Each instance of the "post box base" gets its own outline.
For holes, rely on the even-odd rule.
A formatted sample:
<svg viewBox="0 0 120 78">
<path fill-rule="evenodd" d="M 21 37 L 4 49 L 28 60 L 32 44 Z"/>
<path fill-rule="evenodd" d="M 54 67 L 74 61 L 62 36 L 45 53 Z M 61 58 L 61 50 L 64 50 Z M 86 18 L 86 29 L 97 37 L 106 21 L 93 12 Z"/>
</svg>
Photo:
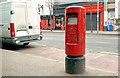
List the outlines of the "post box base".
<svg viewBox="0 0 120 78">
<path fill-rule="evenodd" d="M 76 56 L 78 57 L 72 56 L 66 56 L 65 59 L 65 69 L 66 73 L 73 74 L 80 74 L 85 73 L 85 56 Z"/>
</svg>

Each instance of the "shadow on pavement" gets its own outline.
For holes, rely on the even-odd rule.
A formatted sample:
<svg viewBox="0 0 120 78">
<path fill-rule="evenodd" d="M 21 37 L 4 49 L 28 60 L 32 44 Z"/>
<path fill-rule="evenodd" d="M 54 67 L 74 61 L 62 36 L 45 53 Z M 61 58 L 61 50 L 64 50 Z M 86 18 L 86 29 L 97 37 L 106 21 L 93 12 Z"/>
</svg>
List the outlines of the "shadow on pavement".
<svg viewBox="0 0 120 78">
<path fill-rule="evenodd" d="M 34 46 L 28 45 L 12 45 L 6 44 L 2 45 L 0 42 L 0 48 L 2 49 L 15 51 L 26 49 L 32 48 L 36 48 Z"/>
</svg>

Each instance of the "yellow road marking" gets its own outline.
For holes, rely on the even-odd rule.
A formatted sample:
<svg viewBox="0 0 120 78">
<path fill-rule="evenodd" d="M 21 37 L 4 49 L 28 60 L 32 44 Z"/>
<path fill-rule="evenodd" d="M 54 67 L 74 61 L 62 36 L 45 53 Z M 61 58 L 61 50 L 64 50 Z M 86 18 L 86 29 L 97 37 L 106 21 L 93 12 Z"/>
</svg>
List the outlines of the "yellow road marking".
<svg viewBox="0 0 120 78">
<path fill-rule="evenodd" d="M 106 52 L 99 52 L 102 54 L 106 54 L 113 55 L 117 57 L 120 56 L 120 53 L 116 53 Z"/>
<path fill-rule="evenodd" d="M 116 53 L 106 52 L 101 52 L 99 53 L 106 54 L 118 55 L 120 53 Z"/>
<path fill-rule="evenodd" d="M 100 54 L 100 55 L 95 57 L 95 59 L 105 55 L 106 54 Z"/>
</svg>

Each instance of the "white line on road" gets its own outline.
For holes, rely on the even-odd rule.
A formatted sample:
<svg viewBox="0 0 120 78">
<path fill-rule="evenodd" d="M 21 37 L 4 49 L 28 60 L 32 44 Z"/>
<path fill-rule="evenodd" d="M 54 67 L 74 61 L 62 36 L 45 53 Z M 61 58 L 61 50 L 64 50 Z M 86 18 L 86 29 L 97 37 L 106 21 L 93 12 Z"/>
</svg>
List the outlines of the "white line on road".
<svg viewBox="0 0 120 78">
<path fill-rule="evenodd" d="M 102 38 L 104 37 L 100 37 L 98 38 L 101 39 L 105 39 L 109 40 L 109 39 L 113 40 L 117 40 L 118 38 L 119 37 L 111 38 L 106 37 Z M 89 39 L 90 38 L 95 38 L 93 39 L 97 38 L 99 37 L 97 37 L 85 37 Z"/>
<path fill-rule="evenodd" d="M 112 44 L 109 42 L 97 42 L 95 43 L 106 44 Z"/>
<path fill-rule="evenodd" d="M 117 40 L 119 38 L 104 38 L 106 39 L 110 39 Z"/>
</svg>

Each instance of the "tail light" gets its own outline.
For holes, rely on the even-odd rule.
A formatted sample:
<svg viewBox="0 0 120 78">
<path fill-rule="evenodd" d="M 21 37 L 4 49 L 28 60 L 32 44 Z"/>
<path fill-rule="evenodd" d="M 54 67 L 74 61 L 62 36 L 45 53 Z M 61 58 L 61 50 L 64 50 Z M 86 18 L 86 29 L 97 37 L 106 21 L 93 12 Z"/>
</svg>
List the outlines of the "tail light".
<svg viewBox="0 0 120 78">
<path fill-rule="evenodd" d="M 42 34 L 42 30 L 41 32 L 42 29 L 42 26 L 40 21 L 40 34 Z"/>
<path fill-rule="evenodd" d="M 14 23 L 10 23 L 10 27 L 11 37 L 15 37 L 15 34 Z"/>
</svg>

